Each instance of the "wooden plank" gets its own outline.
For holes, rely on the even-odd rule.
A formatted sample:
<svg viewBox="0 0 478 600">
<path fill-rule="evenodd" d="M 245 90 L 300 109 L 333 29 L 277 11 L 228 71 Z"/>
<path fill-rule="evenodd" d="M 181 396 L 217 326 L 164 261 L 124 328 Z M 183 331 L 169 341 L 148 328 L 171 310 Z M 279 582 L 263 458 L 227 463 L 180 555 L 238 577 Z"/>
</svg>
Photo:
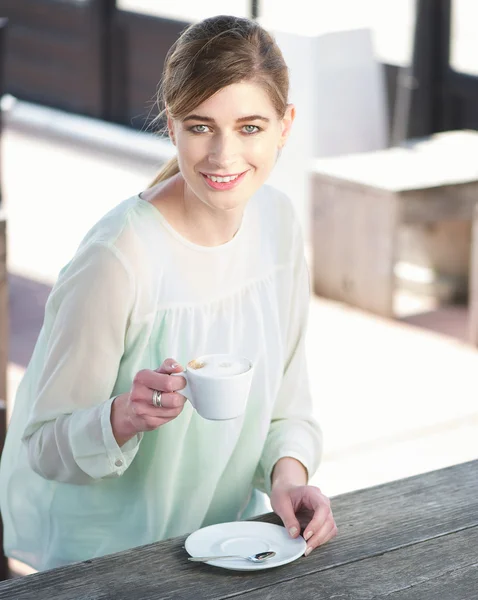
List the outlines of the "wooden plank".
<svg viewBox="0 0 478 600">
<path fill-rule="evenodd" d="M 19 57 L 11 56 L 6 67 L 7 78 L 9 78 L 9 92 L 28 101 L 41 103 L 63 109 L 68 105 L 68 109 L 84 114 L 90 114 L 95 116 L 99 106 L 100 91 L 94 80 L 94 70 L 88 73 L 85 65 L 71 64 L 69 69 L 65 66 L 53 63 L 45 64 L 41 68 L 32 60 L 26 60 Z"/>
<path fill-rule="evenodd" d="M 416 585 L 408 589 L 402 590 L 389 596 L 376 597 L 376 600 L 410 600 L 476 600 L 478 587 L 478 564 L 466 565 L 450 573 L 446 573 L 443 577 L 438 576 L 431 581 Z"/>
<path fill-rule="evenodd" d="M 105 117 L 108 113 L 108 53 L 110 13 L 114 6 L 114 0 L 82 0 L 73 2 L 61 0 L 6 0 L 5 13 L 10 19 L 10 34 L 8 38 L 6 61 L 6 90 L 19 98 L 97 117 Z"/>
<path fill-rule="evenodd" d="M 52 35 L 51 32 L 45 29 L 36 29 L 20 25 L 11 28 L 8 39 L 8 47 L 9 53 L 14 55 L 23 60 L 33 60 L 39 65 L 46 65 L 51 62 L 56 62 L 59 66 L 75 64 L 82 65 L 84 61 L 80 55 L 88 52 L 88 41 L 82 33 L 74 34 L 68 34 L 63 31 Z"/>
<path fill-rule="evenodd" d="M 400 193 L 402 207 L 402 222 L 406 224 L 433 223 L 448 220 L 471 220 L 474 208 L 478 201 L 478 181 L 471 183 L 463 183 L 409 192 Z"/>
<path fill-rule="evenodd" d="M 114 12 L 111 57 L 112 62 L 111 69 L 112 92 L 111 96 L 113 120 L 141 130 L 158 113 L 151 101 L 155 96 L 167 53 L 172 45 L 189 23 L 181 21 L 140 14 L 128 11 L 118 10 Z"/>
<path fill-rule="evenodd" d="M 475 183 L 478 179 L 478 164 L 475 158 L 478 151 L 478 131 L 449 131 L 422 138 L 406 140 L 401 146 L 378 151 L 315 159 L 312 165 L 312 171 L 323 176 L 330 176 L 341 180 L 374 188 L 400 193 L 407 191 L 416 191 L 458 184 Z"/>
<path fill-rule="evenodd" d="M 478 346 L 478 207 L 476 207 L 474 211 L 472 226 L 472 234 L 470 263 L 469 286 L 469 340 L 473 345 Z"/>
<path fill-rule="evenodd" d="M 7 229 L 5 213 L 0 209 L 0 400 L 6 400 L 7 388 L 8 341 L 9 336 L 8 327 L 9 318 L 8 313 L 8 284 L 6 262 L 6 241 Z M 0 454 L 2 449 L 0 438 Z"/>
<path fill-rule="evenodd" d="M 8 323 L 8 298 L 6 264 L 6 220 L 2 209 L 0 212 L 0 269 L 1 273 L 0 278 L 0 458 L 2 453 L 6 434 L 7 418 L 6 389 L 7 369 Z M 7 23 L 6 19 L 0 18 L 0 97 L 3 93 L 4 89 L 4 48 L 5 34 Z M 3 523 L 0 513 L 0 581 L 5 580 L 8 575 L 8 562 L 3 551 Z M 2 200 L 2 174 L 0 171 L 0 207 L 3 207 Z M 0 141 L 1 143 L 2 125 L 2 116 L 0 110 Z"/>
<path fill-rule="evenodd" d="M 150 600 L 159 598 L 212 600 L 255 591 L 290 580 L 320 574 L 319 579 L 331 568 L 381 555 L 389 551 L 412 546 L 424 541 L 478 525 L 478 460 L 464 464 L 379 486 L 343 495 L 333 499 L 332 504 L 339 530 L 337 539 L 311 554 L 308 558 L 278 569 L 256 573 L 234 573 L 186 562 L 187 554 L 183 547 L 185 537 L 178 538 L 34 575 L 15 581 L 0 584 L 0 600 L 14 598 L 18 600 L 78 600 L 82 598 L 94 598 L 98 600 Z M 261 520 L 278 523 L 277 517 L 270 515 Z"/>
<path fill-rule="evenodd" d="M 409 547 L 394 551 L 362 561 L 355 562 L 323 572 L 313 574 L 252 592 L 240 595 L 241 600 L 271 600 L 279 598 L 283 600 L 322 600 L 335 598 L 345 600 L 362 599 L 386 600 L 476 600 L 478 587 L 478 560 L 476 549 L 478 542 L 478 526 Z"/>
<path fill-rule="evenodd" d="M 4 212 L 0 210 L 0 458 L 2 453 L 6 435 L 7 423 L 7 375 L 8 353 L 8 322 L 9 318 L 8 311 L 8 285 L 6 263 L 6 218 Z M 3 553 L 3 524 L 0 514 L 0 581 L 6 579 L 8 574 L 8 564 L 7 559 Z"/>
<path fill-rule="evenodd" d="M 358 185 L 316 173 L 312 178 L 312 197 L 313 283 L 315 293 L 331 299 L 345 302 L 357 307 L 387 317 L 393 317 L 394 268 L 396 260 L 399 211 L 397 196 L 391 192 Z"/>
<path fill-rule="evenodd" d="M 91 14 L 101 12 L 108 0 L 82 0 L 78 1 L 58 0 L 2 0 L 2 16 L 7 16 L 14 27 L 18 22 L 36 29 L 41 28 L 49 30 L 52 35 L 58 35 L 59 31 L 72 34 L 81 33 L 91 24 Z"/>
</svg>

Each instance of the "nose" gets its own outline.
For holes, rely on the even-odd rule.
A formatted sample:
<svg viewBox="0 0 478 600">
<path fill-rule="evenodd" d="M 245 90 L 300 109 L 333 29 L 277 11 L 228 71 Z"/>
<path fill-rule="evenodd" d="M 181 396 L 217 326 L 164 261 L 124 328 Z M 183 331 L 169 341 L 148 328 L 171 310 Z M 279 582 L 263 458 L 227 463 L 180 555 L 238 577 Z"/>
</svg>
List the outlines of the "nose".
<svg viewBox="0 0 478 600">
<path fill-rule="evenodd" d="M 235 163 L 238 153 L 237 141 L 232 134 L 224 133 L 219 133 L 213 137 L 209 154 L 209 161 L 219 167 L 224 168 Z"/>
</svg>

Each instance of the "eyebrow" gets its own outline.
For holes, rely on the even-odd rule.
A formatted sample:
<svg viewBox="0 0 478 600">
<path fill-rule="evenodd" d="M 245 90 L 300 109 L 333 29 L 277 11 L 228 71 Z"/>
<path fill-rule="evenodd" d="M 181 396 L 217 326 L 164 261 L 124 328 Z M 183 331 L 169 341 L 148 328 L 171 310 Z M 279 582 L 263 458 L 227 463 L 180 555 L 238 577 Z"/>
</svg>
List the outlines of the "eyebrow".
<svg viewBox="0 0 478 600">
<path fill-rule="evenodd" d="M 270 119 L 266 117 L 256 114 L 251 115 L 239 118 L 235 121 L 238 123 L 254 121 L 259 120 L 269 123 Z M 215 121 L 212 117 L 203 116 L 195 114 L 191 114 L 184 118 L 183 122 L 194 120 L 192 121 L 200 121 L 210 123 L 215 123 Z"/>
</svg>

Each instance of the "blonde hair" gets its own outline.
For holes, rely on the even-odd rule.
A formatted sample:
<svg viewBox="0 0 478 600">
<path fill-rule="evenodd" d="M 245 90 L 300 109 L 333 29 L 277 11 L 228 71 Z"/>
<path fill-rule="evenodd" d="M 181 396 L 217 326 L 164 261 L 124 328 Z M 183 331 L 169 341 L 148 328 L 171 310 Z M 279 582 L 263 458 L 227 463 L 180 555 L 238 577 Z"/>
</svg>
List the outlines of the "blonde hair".
<svg viewBox="0 0 478 600">
<path fill-rule="evenodd" d="M 209 18 L 188 27 L 181 35 L 168 52 L 165 62 L 161 84 L 155 100 L 161 111 L 152 123 L 158 123 L 164 119 L 166 105 L 171 119 L 182 119 L 195 108 L 226 86 L 244 81 L 256 82 L 267 91 L 280 119 L 284 116 L 287 106 L 289 87 L 289 78 L 287 66 L 280 50 L 272 36 L 256 22 L 245 18 L 221 15 Z M 149 187 L 173 176 L 179 172 L 178 158 L 174 157 L 164 165 Z"/>
</svg>

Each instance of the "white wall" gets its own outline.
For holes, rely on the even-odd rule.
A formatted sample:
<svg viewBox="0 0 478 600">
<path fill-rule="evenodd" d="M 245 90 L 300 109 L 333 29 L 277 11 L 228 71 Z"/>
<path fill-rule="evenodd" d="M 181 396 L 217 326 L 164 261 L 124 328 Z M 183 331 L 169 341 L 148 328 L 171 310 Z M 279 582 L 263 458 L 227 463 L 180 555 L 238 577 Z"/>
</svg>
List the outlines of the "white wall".
<svg viewBox="0 0 478 600">
<path fill-rule="evenodd" d="M 312 36 L 338 31 L 361 29 L 369 29 L 372 33 L 373 43 L 380 61 L 404 65 L 410 61 L 413 36 L 413 30 L 415 15 L 415 0 L 294 0 L 292 10 L 291 5 L 285 5 L 275 0 L 260 0 L 262 23 L 272 29 Z M 476 3 L 476 0 L 457 0 L 463 2 Z"/>
<path fill-rule="evenodd" d="M 310 232 L 309 217 L 309 166 L 314 158 L 332 156 L 347 153 L 385 149 L 388 144 L 388 117 L 386 111 L 387 102 L 383 68 L 375 57 L 370 30 L 362 29 L 328 33 L 316 36 L 309 36 L 274 30 L 274 34 L 290 70 L 290 100 L 296 107 L 297 114 L 290 138 L 269 181 L 291 197 L 308 241 Z"/>
</svg>

